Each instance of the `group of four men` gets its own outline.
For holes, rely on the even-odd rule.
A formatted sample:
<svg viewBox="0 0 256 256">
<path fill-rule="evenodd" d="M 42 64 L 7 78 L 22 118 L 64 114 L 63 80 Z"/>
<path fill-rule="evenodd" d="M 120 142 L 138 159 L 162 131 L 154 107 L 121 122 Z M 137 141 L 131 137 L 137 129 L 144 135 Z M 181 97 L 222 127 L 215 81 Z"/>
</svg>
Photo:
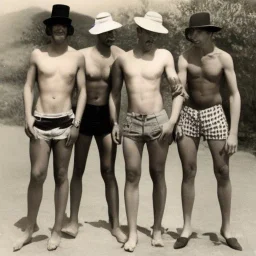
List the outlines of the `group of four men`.
<svg viewBox="0 0 256 256">
<path fill-rule="evenodd" d="M 78 214 L 82 192 L 82 179 L 92 138 L 94 136 L 99 150 L 101 175 L 105 183 L 105 190 L 112 235 L 116 237 L 117 241 L 123 243 L 126 251 L 133 251 L 138 241 L 137 230 L 137 218 L 139 199 L 139 184 L 141 173 L 141 163 L 144 144 L 148 145 L 149 169 L 153 184 L 153 198 L 154 220 L 152 231 L 152 246 L 163 246 L 161 234 L 161 225 L 166 199 L 165 164 L 169 146 L 172 142 L 174 132 L 183 169 L 182 192 L 182 202 L 184 221 L 183 231 L 173 246 L 177 249 L 186 246 L 192 233 L 191 218 L 194 199 L 194 180 L 196 172 L 196 159 L 200 136 L 204 136 L 208 143 L 212 155 L 218 187 L 218 195 L 222 216 L 221 234 L 232 249 L 242 250 L 236 238 L 232 237 L 230 227 L 231 186 L 229 176 L 229 156 L 236 152 L 238 127 L 240 111 L 240 99 L 232 59 L 229 54 L 216 47 L 212 40 L 212 34 L 222 29 L 211 24 L 209 13 L 197 13 L 191 16 L 189 26 L 185 31 L 186 38 L 192 42 L 192 47 L 179 57 L 177 75 L 172 54 L 164 49 L 158 49 L 155 43 L 159 33 L 167 35 L 168 31 L 162 24 L 162 16 L 156 12 L 150 11 L 143 17 L 134 17 L 137 28 L 137 43 L 133 49 L 127 52 L 114 45 L 115 37 L 115 30 L 121 27 L 120 23 L 114 21 L 109 13 L 104 12 L 97 15 L 94 27 L 89 30 L 90 34 L 97 35 L 97 41 L 95 46 L 76 51 L 68 45 L 68 37 L 75 33 L 69 15 L 69 7 L 65 5 L 54 5 L 51 17 L 45 20 L 46 32 L 51 38 L 50 44 L 32 52 L 24 92 L 26 126 L 25 131 L 30 138 L 31 177 L 28 189 L 28 203 L 27 226 L 23 236 L 16 241 L 13 250 L 18 250 L 32 239 L 32 235 L 38 228 L 36 220 L 42 198 L 43 184 L 46 178 L 50 153 L 53 150 L 53 156 L 55 187 L 55 221 L 47 247 L 51 251 L 59 247 L 62 231 L 76 238 L 78 231 Z M 117 146 L 121 141 L 121 130 L 118 122 L 120 109 L 122 82 L 127 86 L 128 106 L 126 119 L 123 125 L 123 150 L 126 170 L 125 201 L 129 231 L 127 236 L 121 231 L 119 223 L 119 201 L 118 188 L 114 170 Z M 221 103 L 220 86 L 222 77 L 226 78 L 230 94 L 231 125 L 229 131 Z M 172 90 L 172 110 L 169 118 L 163 106 L 163 100 L 160 90 L 161 79 L 164 73 Z M 67 202 L 69 186 L 67 174 L 72 148 L 75 142 L 74 167 L 70 191 L 71 198 L 69 223 L 63 227 L 63 221 Z M 39 94 L 34 110 L 32 109 L 35 82 L 38 82 Z M 75 87 L 77 91 L 77 105 L 72 111 L 72 95 Z"/>
</svg>

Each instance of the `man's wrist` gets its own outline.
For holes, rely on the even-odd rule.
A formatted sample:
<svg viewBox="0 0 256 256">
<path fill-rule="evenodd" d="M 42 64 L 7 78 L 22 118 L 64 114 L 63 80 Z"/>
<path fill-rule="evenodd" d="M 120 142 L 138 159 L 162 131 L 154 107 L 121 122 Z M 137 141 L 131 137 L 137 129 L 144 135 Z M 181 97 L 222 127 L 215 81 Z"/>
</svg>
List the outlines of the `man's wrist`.
<svg viewBox="0 0 256 256">
<path fill-rule="evenodd" d="M 79 128 L 80 126 L 81 120 L 79 120 L 73 119 L 72 123 L 75 128 Z"/>
<path fill-rule="evenodd" d="M 115 121 L 114 123 L 113 121 L 113 126 L 119 126 L 119 124 Z"/>
</svg>

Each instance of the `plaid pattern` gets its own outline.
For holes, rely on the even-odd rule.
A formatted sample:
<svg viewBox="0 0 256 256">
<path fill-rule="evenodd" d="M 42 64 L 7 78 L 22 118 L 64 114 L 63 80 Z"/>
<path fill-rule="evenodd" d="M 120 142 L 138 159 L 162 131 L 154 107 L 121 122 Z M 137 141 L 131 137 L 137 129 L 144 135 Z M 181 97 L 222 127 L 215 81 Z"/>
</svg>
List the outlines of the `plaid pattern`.
<svg viewBox="0 0 256 256">
<path fill-rule="evenodd" d="M 207 140 L 223 140 L 227 139 L 228 135 L 228 126 L 226 118 L 223 109 L 221 105 L 216 105 L 206 109 L 201 110 L 197 110 L 190 107 L 186 106 L 182 109 L 178 125 L 182 127 L 182 131 L 186 136 L 197 137 L 203 136 Z"/>
</svg>

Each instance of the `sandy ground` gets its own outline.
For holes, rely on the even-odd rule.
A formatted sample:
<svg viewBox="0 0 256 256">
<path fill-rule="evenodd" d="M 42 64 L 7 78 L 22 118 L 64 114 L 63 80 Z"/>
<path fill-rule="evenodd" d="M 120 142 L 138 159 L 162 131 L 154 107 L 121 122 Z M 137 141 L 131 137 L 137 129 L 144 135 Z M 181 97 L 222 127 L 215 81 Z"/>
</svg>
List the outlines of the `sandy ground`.
<svg viewBox="0 0 256 256">
<path fill-rule="evenodd" d="M 199 256 L 203 255 L 226 256 L 240 255 L 250 256 L 256 254 L 256 221 L 255 217 L 256 209 L 255 185 L 256 181 L 256 159 L 253 155 L 239 151 L 231 160 L 231 176 L 233 188 L 232 215 L 232 229 L 244 248 L 243 252 L 237 252 L 226 246 L 224 240 L 219 236 L 220 220 L 220 213 L 216 193 L 216 182 L 213 175 L 211 157 L 206 145 L 201 143 L 198 155 L 198 173 L 196 181 L 196 197 L 193 215 L 193 222 L 194 232 L 193 237 L 186 248 L 178 251 L 173 249 L 173 245 L 181 230 L 182 223 L 181 200 L 180 196 L 181 168 L 175 143 L 170 148 L 166 168 L 166 177 L 168 189 L 168 194 L 163 223 L 166 232 L 163 236 L 165 244 L 165 248 L 153 248 L 150 244 L 150 227 L 153 221 L 152 200 L 152 184 L 148 171 L 148 156 L 145 149 L 143 157 L 143 173 L 140 186 L 140 203 L 138 219 L 139 243 L 133 255 L 143 256 L 157 255 L 161 256 L 170 255 Z M 53 192 L 54 188 L 52 164 L 50 166 L 44 188 L 44 194 L 38 218 L 40 229 L 34 236 L 32 243 L 24 247 L 20 252 L 12 253 L 12 244 L 20 234 L 25 225 L 26 207 L 26 197 L 30 167 L 28 152 L 28 141 L 21 127 L 11 127 L 0 125 L 0 132 L 1 149 L 0 154 L 1 169 L 0 174 L 0 195 L 1 199 L 0 218 L 0 254 L 5 256 L 16 255 L 35 256 L 39 255 L 78 256 L 82 255 L 97 256 L 106 255 L 117 256 L 128 255 L 110 234 L 107 219 L 107 207 L 104 194 L 104 185 L 99 170 L 98 152 L 94 141 L 92 144 L 83 181 L 83 195 L 80 212 L 80 232 L 75 240 L 68 237 L 63 237 L 60 248 L 53 252 L 48 252 L 46 246 L 54 218 Z M 126 231 L 126 219 L 123 194 L 124 186 L 124 164 L 121 147 L 119 147 L 116 164 L 116 172 L 120 193 L 120 221 Z M 72 173 L 73 160 L 72 156 L 69 172 L 70 177 Z M 69 215 L 69 203 L 66 211 Z"/>
</svg>

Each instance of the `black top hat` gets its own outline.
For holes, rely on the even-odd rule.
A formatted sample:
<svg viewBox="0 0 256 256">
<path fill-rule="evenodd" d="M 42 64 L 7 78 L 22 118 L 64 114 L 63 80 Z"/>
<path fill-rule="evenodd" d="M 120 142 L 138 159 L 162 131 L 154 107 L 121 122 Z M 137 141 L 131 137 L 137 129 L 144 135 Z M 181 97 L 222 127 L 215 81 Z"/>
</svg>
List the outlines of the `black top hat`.
<svg viewBox="0 0 256 256">
<path fill-rule="evenodd" d="M 43 22 L 46 26 L 50 26 L 54 24 L 64 24 L 68 26 L 72 26 L 71 25 L 72 20 L 69 18 L 69 14 L 70 8 L 69 6 L 60 4 L 55 4 L 57 5 L 53 5 L 51 17 L 43 21 Z"/>
<path fill-rule="evenodd" d="M 191 16 L 189 22 L 189 27 L 185 29 L 185 33 L 187 40 L 192 41 L 188 38 L 188 34 L 191 29 L 199 28 L 204 29 L 211 32 L 217 32 L 221 30 L 222 28 L 211 24 L 210 19 L 210 14 L 207 12 L 200 12 L 192 15 Z"/>
</svg>

